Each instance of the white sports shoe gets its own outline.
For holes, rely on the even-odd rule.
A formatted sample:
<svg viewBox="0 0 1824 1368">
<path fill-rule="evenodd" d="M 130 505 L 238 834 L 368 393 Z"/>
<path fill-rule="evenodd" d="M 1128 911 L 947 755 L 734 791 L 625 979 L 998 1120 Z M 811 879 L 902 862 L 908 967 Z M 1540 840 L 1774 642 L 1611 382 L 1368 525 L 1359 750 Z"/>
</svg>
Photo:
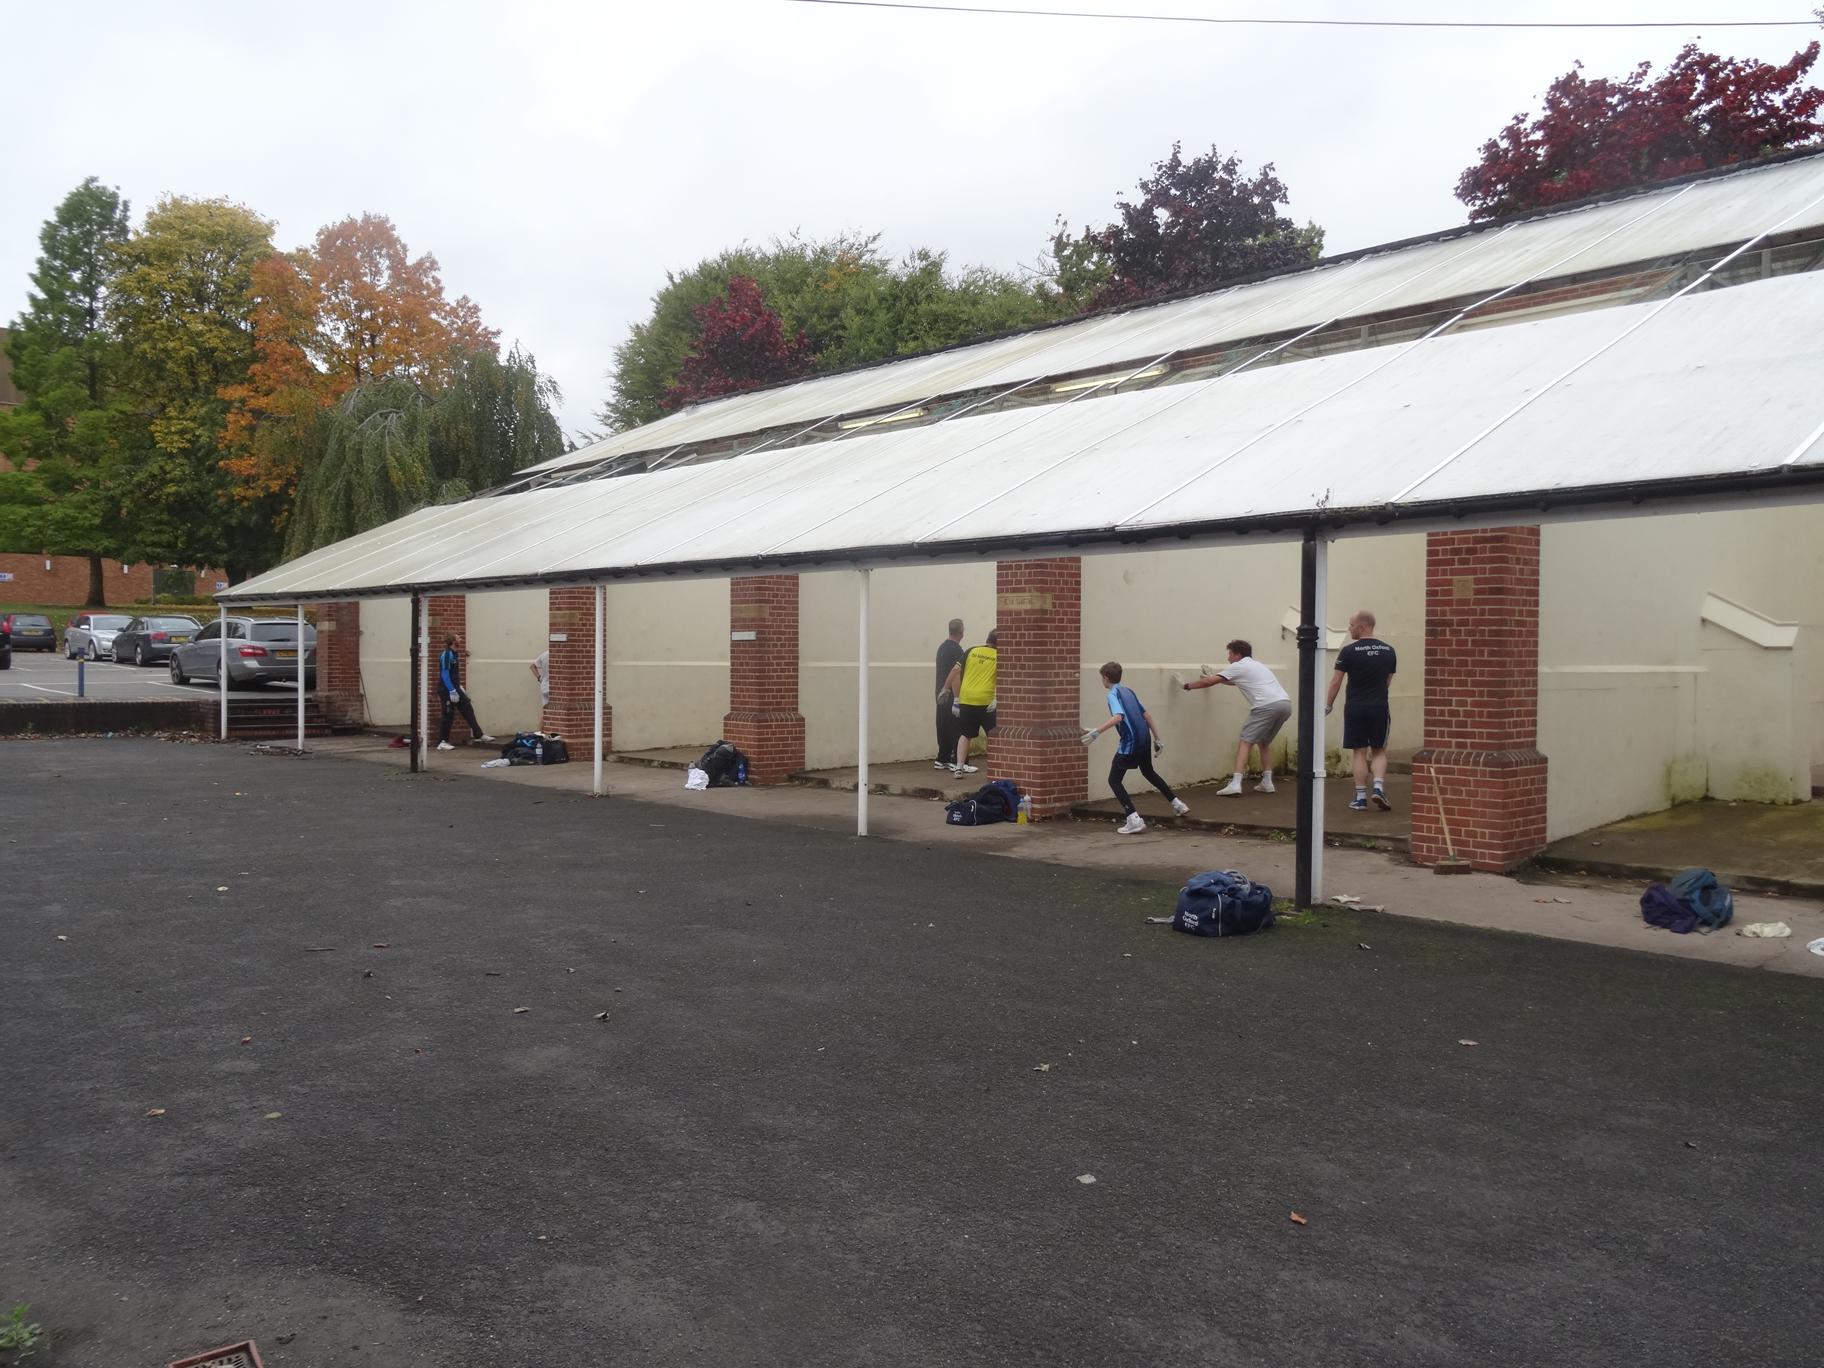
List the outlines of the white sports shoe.
<svg viewBox="0 0 1824 1368">
<path fill-rule="evenodd" d="M 440 741 L 435 749 L 442 751 L 450 751 L 456 749 L 453 745 L 446 741 Z"/>
<path fill-rule="evenodd" d="M 1216 796 L 1240 796 L 1244 793 L 1240 781 L 1232 778 L 1230 782 L 1222 788 L 1216 791 Z"/>
<path fill-rule="evenodd" d="M 952 766 L 951 770 L 954 775 L 960 776 L 964 774 L 972 774 L 978 772 L 978 767 L 966 763 L 959 766 Z"/>
<path fill-rule="evenodd" d="M 1136 812 L 1128 815 L 1124 822 L 1117 829 L 1117 834 L 1127 835 L 1132 834 L 1139 834 L 1145 830 L 1146 824 L 1139 814 Z"/>
<path fill-rule="evenodd" d="M 497 738 L 489 734 L 483 734 L 476 738 L 477 742 L 487 743 L 496 741 Z"/>
<path fill-rule="evenodd" d="M 938 771 L 952 770 L 953 766 L 941 760 L 933 760 L 933 769 Z"/>
<path fill-rule="evenodd" d="M 1188 805 L 1182 799 L 1174 798 L 1171 804 L 1172 810 L 1175 815 L 1182 816 L 1187 815 L 1189 811 Z"/>
<path fill-rule="evenodd" d="M 1266 775 L 1256 786 L 1256 791 L 1262 793 L 1271 794 L 1277 792 L 1271 775 Z"/>
</svg>

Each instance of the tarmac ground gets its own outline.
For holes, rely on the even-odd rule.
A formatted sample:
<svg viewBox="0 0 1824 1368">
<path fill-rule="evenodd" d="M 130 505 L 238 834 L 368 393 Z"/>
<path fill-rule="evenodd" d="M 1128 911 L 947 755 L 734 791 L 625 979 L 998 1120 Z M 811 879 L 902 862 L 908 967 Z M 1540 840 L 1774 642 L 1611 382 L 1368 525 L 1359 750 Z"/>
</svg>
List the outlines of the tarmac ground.
<svg viewBox="0 0 1824 1368">
<path fill-rule="evenodd" d="M 759 821 L 734 809 L 769 794 L 592 797 L 550 780 L 495 783 L 446 756 L 425 776 L 347 759 L 121 739 L 0 742 L 6 998 L 0 1004 L 0 1303 L 27 1302 L 54 1337 L 44 1368 L 151 1365 L 252 1336 L 269 1365 L 779 1364 L 1814 1364 L 1824 1318 L 1810 1273 L 1824 1255 L 1824 1188 L 1817 1176 L 1824 986 L 1810 978 L 1342 908 L 1295 917 L 1253 938 L 1203 942 L 1147 922 L 1170 911 L 1181 850 L 1149 873 L 995 855 L 1064 823 L 982 845 L 915 834 L 913 800 L 880 815 L 898 836 L 863 842 L 809 806 Z M 1508 906 L 1510 880 L 1434 878 L 1435 897 Z M 1342 851 L 1333 872 L 1367 881 L 1380 854 Z M 1130 861 L 1138 844 L 1095 832 Z"/>
</svg>

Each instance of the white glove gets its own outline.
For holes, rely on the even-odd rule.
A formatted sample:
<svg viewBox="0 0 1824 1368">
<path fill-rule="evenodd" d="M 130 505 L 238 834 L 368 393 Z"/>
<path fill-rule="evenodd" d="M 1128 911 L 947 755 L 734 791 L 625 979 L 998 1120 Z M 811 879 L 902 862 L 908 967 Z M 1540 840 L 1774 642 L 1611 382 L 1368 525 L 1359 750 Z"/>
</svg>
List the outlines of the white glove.
<svg viewBox="0 0 1824 1368">
<path fill-rule="evenodd" d="M 1081 743 L 1086 747 L 1092 746 L 1098 738 L 1100 734 L 1096 729 L 1085 729 L 1081 734 L 1080 739 Z"/>
<path fill-rule="evenodd" d="M 459 691 L 453 690 L 448 692 L 448 701 L 453 704 L 459 702 Z"/>
<path fill-rule="evenodd" d="M 1152 748 L 1153 754 L 1156 757 L 1163 754 L 1164 748 L 1162 740 L 1155 736 L 1153 740 Z"/>
<path fill-rule="evenodd" d="M 951 711 L 953 718 L 960 718 L 960 703 L 953 701 L 951 704 Z"/>
<path fill-rule="evenodd" d="M 1327 704 L 1325 708 L 1325 715 L 1328 716 L 1332 713 L 1334 706 L 1333 702 L 1332 704 Z"/>
</svg>

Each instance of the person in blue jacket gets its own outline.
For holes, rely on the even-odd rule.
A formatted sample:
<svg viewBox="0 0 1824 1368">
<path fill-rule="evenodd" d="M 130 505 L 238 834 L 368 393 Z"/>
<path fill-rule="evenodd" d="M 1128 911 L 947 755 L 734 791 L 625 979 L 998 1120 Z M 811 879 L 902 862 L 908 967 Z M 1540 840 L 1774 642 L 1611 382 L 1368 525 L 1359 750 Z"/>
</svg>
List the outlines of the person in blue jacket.
<svg viewBox="0 0 1824 1368">
<path fill-rule="evenodd" d="M 448 739 L 454 717 L 458 711 L 470 728 L 475 740 L 491 743 L 495 738 L 485 733 L 477 720 L 470 698 L 461 682 L 461 659 L 458 638 L 446 637 L 439 659 L 439 679 L 443 704 L 437 750 L 444 751 L 455 749 Z"/>
<path fill-rule="evenodd" d="M 1085 729 L 1081 739 L 1087 748 L 1106 730 L 1116 728 L 1119 742 L 1108 779 L 1109 787 L 1125 812 L 1125 820 L 1117 828 L 1117 834 L 1138 834 L 1146 828 L 1122 782 L 1129 771 L 1135 769 L 1169 801 L 1174 814 L 1184 816 L 1189 809 L 1152 767 L 1152 757 L 1162 753 L 1164 748 L 1152 719 L 1132 689 L 1122 684 L 1123 667 L 1112 660 L 1100 669 L 1101 680 L 1106 689 L 1110 718 L 1095 728 Z"/>
</svg>

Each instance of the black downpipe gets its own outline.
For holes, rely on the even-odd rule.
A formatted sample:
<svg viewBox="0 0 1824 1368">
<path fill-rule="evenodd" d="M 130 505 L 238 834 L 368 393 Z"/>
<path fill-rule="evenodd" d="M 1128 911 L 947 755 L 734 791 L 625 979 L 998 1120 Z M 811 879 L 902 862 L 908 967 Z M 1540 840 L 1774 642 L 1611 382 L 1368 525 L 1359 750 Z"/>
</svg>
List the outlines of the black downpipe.
<svg viewBox="0 0 1824 1368">
<path fill-rule="evenodd" d="M 1318 689 L 1317 670 L 1319 624 L 1316 620 L 1318 542 L 1315 530 L 1306 529 L 1301 547 L 1300 622 L 1297 631 L 1299 713 L 1297 735 L 1299 759 L 1296 787 L 1295 905 L 1302 910 L 1312 903 L 1315 832 L 1310 817 L 1315 784 L 1315 766 L 1325 762 L 1317 733 L 1313 703 Z"/>
<path fill-rule="evenodd" d="M 421 630 L 422 596 L 413 593 L 411 601 L 409 659 L 410 663 L 410 772 L 419 773 L 422 766 L 420 747 L 423 730 L 421 723 L 421 710 L 423 703 L 421 644 Z"/>
</svg>

